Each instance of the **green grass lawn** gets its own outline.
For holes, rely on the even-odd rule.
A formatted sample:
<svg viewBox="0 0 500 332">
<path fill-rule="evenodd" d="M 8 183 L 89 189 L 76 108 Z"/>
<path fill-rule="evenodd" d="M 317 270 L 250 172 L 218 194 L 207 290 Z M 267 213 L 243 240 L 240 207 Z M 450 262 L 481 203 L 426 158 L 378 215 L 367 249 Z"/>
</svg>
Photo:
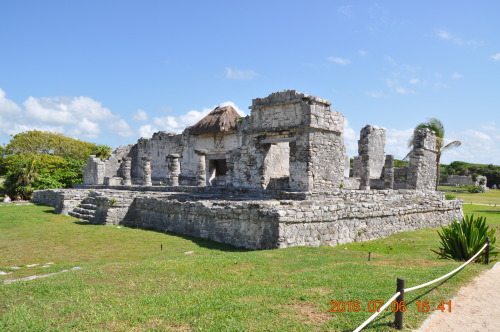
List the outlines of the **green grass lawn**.
<svg viewBox="0 0 500 332">
<path fill-rule="evenodd" d="M 465 189 L 460 187 L 446 186 L 439 186 L 440 190 L 453 195 L 458 198 L 463 200 L 465 204 L 486 204 L 494 206 L 500 206 L 500 190 L 487 190 L 483 193 L 470 193 Z"/>
<path fill-rule="evenodd" d="M 0 276 L 0 331 L 58 331 L 62 330 L 165 331 L 217 330 L 222 331 L 351 331 L 372 314 L 367 311 L 368 301 L 385 301 L 395 293 L 397 276 L 405 278 L 407 288 L 441 276 L 459 266 L 459 262 L 440 260 L 430 251 L 439 247 L 436 229 L 399 233 L 387 238 L 361 243 L 319 248 L 299 247 L 275 250 L 249 251 L 190 237 L 124 227 L 85 224 L 67 216 L 53 214 L 53 208 L 41 206 L 15 206 L 11 204 L 0 204 L 0 270 L 14 273 Z M 416 301 L 450 301 L 459 288 L 488 266 L 471 264 L 452 278 L 429 287 L 405 295 L 409 310 L 405 313 L 405 328 L 417 328 L 430 313 L 417 312 Z M 491 226 L 500 227 L 500 207 L 465 206 L 465 212 L 486 215 Z M 360 301 L 362 312 L 329 312 L 331 301 Z M 394 331 L 389 327 L 394 315 L 385 311 L 367 327 L 366 331 Z M 3 285 L 3 280 L 62 271 L 74 267 L 82 269 L 33 280 Z M 29 264 L 55 262 L 51 267 L 25 267 Z M 371 251 L 371 261 L 366 260 Z M 12 266 L 22 267 L 13 271 Z"/>
</svg>

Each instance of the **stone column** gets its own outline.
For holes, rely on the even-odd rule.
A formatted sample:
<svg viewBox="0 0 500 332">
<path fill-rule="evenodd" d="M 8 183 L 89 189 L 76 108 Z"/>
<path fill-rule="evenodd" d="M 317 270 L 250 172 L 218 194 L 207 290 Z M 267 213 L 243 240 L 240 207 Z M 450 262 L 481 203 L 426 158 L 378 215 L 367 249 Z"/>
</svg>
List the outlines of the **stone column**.
<svg viewBox="0 0 500 332">
<path fill-rule="evenodd" d="M 168 186 L 179 186 L 180 165 L 179 160 L 180 156 L 177 154 L 171 154 L 166 157 L 167 167 L 168 172 L 166 177 Z"/>
<path fill-rule="evenodd" d="M 203 152 L 199 151 L 195 151 L 198 157 L 198 162 L 196 174 L 196 185 L 199 186 L 206 186 L 206 160 L 205 155 Z"/>
<path fill-rule="evenodd" d="M 348 178 L 350 173 L 350 158 L 347 154 L 345 157 L 345 161 L 344 176 L 346 178 Z"/>
<path fill-rule="evenodd" d="M 132 184 L 131 179 L 131 158 L 129 157 L 124 157 L 123 160 L 123 177 L 122 184 L 125 185 L 130 185 Z"/>
<path fill-rule="evenodd" d="M 143 183 L 141 183 L 145 186 L 152 186 L 151 173 L 151 166 L 150 164 L 151 158 L 147 157 L 142 157 L 143 165 Z"/>
<path fill-rule="evenodd" d="M 384 167 L 384 188 L 387 189 L 393 189 L 394 187 L 394 156 L 392 155 L 386 155 Z"/>
<path fill-rule="evenodd" d="M 435 190 L 436 182 L 436 172 L 437 168 L 436 159 L 436 137 L 434 132 L 426 128 L 425 128 L 414 131 L 413 150 L 410 155 L 409 167 L 408 170 L 407 183 L 408 189 L 429 190 Z"/>
<path fill-rule="evenodd" d="M 360 190 L 370 190 L 370 156 L 368 155 L 364 155 L 360 156 L 361 161 L 360 178 Z"/>
</svg>

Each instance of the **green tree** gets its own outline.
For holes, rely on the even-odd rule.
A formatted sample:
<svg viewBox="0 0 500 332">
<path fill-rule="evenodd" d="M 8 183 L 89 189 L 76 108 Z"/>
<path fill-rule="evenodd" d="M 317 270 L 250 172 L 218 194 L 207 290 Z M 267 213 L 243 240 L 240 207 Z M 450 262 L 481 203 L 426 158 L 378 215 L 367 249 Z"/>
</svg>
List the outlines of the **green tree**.
<svg viewBox="0 0 500 332">
<path fill-rule="evenodd" d="M 82 182 L 83 178 L 82 169 L 90 155 L 96 155 L 102 159 L 110 156 L 111 147 L 104 145 L 100 145 L 78 140 L 55 133 L 38 131 L 34 130 L 15 135 L 7 146 L 0 148 L 1 165 L 6 169 L 6 175 L 5 187 L 10 194 L 26 198 L 30 197 L 33 190 L 41 189 L 70 187 L 74 184 Z"/>
<path fill-rule="evenodd" d="M 440 169 L 440 162 L 442 153 L 452 148 L 461 146 L 461 142 L 457 140 L 444 144 L 444 140 L 445 132 L 444 126 L 441 121 L 435 118 L 429 118 L 427 122 L 421 123 L 416 126 L 415 130 L 420 129 L 426 128 L 433 131 L 436 136 L 436 165 L 437 163 L 436 172 L 436 189 L 437 191 L 439 181 Z M 413 134 L 409 142 L 409 147 L 413 147 Z"/>
</svg>

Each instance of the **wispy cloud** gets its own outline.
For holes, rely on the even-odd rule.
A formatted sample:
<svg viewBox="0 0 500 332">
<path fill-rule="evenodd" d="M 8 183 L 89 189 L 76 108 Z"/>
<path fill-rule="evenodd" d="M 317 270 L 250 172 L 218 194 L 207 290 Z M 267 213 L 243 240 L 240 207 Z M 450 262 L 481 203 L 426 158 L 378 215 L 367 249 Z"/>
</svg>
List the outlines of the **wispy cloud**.
<svg viewBox="0 0 500 332">
<path fill-rule="evenodd" d="M 420 83 L 421 82 L 419 78 L 412 78 L 409 80 L 409 84 L 414 85 L 416 85 Z"/>
<path fill-rule="evenodd" d="M 341 14 L 349 18 L 353 17 L 352 16 L 352 6 L 348 5 L 344 6 L 339 7 L 337 11 Z"/>
<path fill-rule="evenodd" d="M 492 59 L 495 61 L 500 61 L 500 53 L 496 53 L 496 54 L 491 56 L 491 60 Z"/>
<path fill-rule="evenodd" d="M 399 94 L 406 95 L 415 93 L 415 91 L 404 88 L 398 80 L 394 79 L 386 79 L 386 83 L 389 88 L 390 88 L 395 92 Z"/>
<path fill-rule="evenodd" d="M 358 54 L 362 56 L 366 56 L 368 53 L 368 52 L 364 50 L 360 50 L 359 49 Z"/>
<path fill-rule="evenodd" d="M 384 97 L 384 95 L 382 93 L 378 92 L 366 92 L 366 95 L 372 98 L 375 98 L 376 99 Z"/>
<path fill-rule="evenodd" d="M 457 45 L 462 46 L 471 46 L 473 47 L 478 46 L 482 44 L 482 41 L 466 40 L 464 40 L 457 36 L 445 30 L 441 29 L 440 29 L 436 31 L 436 36 L 441 39 L 449 41 Z"/>
<path fill-rule="evenodd" d="M 141 109 L 137 109 L 133 116 L 133 120 L 136 121 L 140 122 L 144 122 L 148 121 L 148 115 L 145 111 Z"/>
<path fill-rule="evenodd" d="M 329 62 L 330 61 L 344 66 L 350 64 L 351 62 L 351 60 L 347 58 L 335 57 L 332 56 L 328 57 Z"/>
<path fill-rule="evenodd" d="M 451 75 L 452 79 L 459 79 L 463 77 L 463 75 L 457 72 L 456 72 Z"/>
<path fill-rule="evenodd" d="M 243 80 L 250 80 L 254 78 L 259 76 L 259 74 L 253 70 L 244 70 L 233 68 L 228 68 L 230 67 L 226 68 L 226 73 L 225 77 L 228 79 Z"/>
</svg>

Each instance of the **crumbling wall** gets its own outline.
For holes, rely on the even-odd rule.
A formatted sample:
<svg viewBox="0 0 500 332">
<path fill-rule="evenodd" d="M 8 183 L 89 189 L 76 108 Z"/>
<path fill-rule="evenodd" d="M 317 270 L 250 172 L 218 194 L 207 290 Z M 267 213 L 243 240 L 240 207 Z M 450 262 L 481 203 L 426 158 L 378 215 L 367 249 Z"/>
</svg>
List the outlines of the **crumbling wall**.
<svg viewBox="0 0 500 332">
<path fill-rule="evenodd" d="M 407 185 L 408 189 L 414 189 L 435 190 L 436 186 L 436 172 L 437 168 L 436 157 L 436 137 L 434 132 L 426 128 L 421 129 L 414 130 L 413 149 L 410 155 L 410 159 L 407 178 Z"/>
<path fill-rule="evenodd" d="M 151 169 L 152 179 L 156 181 L 165 181 L 166 176 L 167 164 L 166 157 L 171 154 L 181 154 L 185 145 L 183 139 L 183 135 L 178 135 L 162 131 L 154 134 L 152 138 L 142 138 L 137 141 L 137 150 L 132 157 L 132 178 L 142 179 L 143 175 L 142 158 L 147 157 L 151 158 Z"/>
<path fill-rule="evenodd" d="M 364 155 L 368 155 L 370 162 L 370 169 L 369 173 L 370 175 L 370 179 L 380 179 L 382 175 L 382 170 L 384 166 L 385 160 L 384 151 L 386 138 L 385 135 L 385 129 L 376 127 L 369 125 L 367 125 L 361 129 L 360 134 L 360 138 L 358 141 L 358 151 L 360 158 Z"/>
<path fill-rule="evenodd" d="M 449 185 L 471 185 L 480 186 L 486 189 L 487 179 L 487 177 L 480 175 L 476 176 L 476 180 L 474 182 L 473 176 L 470 175 L 466 176 L 455 175 L 451 175 L 447 177 L 446 184 Z"/>
<path fill-rule="evenodd" d="M 291 190 L 302 191 L 307 191 L 331 188 L 338 188 L 344 179 L 345 149 L 342 136 L 344 119 L 340 113 L 331 111 L 329 102 L 319 98 L 291 90 L 273 93 L 265 98 L 257 98 L 252 101 L 251 114 L 246 120 L 242 130 L 242 144 L 239 150 L 231 152 L 231 159 L 230 163 L 233 168 L 229 178 L 233 186 L 240 187 L 246 187 L 265 188 L 267 179 L 265 172 L 265 156 L 270 149 L 269 144 L 289 142 L 289 184 Z"/>
<path fill-rule="evenodd" d="M 132 145 L 125 146 L 121 146 L 116 149 L 105 161 L 105 165 L 104 182 L 106 184 L 112 184 L 113 178 L 120 177 L 122 176 L 121 171 L 122 173 L 121 165 L 123 157 L 127 157 L 130 152 Z M 120 183 L 115 183 L 118 184 Z"/>
<path fill-rule="evenodd" d="M 83 184 L 87 185 L 104 184 L 105 168 L 105 162 L 98 158 L 97 159 L 95 155 L 91 155 L 87 161 L 87 164 L 83 168 Z"/>
</svg>

